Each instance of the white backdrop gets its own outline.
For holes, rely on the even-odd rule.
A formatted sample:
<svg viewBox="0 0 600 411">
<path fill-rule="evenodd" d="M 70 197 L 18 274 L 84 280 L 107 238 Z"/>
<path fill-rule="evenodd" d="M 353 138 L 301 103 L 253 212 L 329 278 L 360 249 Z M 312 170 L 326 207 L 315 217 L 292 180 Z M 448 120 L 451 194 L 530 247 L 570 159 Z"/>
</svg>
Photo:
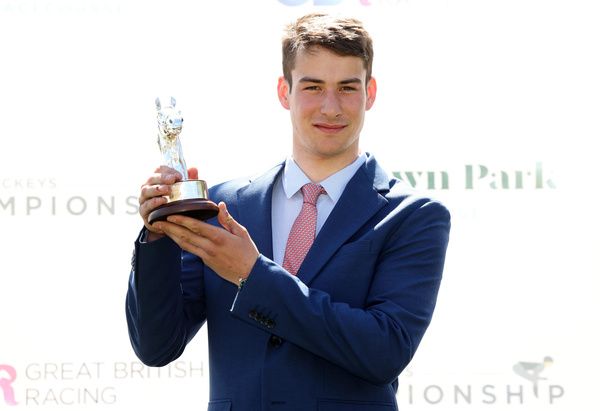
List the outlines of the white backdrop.
<svg viewBox="0 0 600 411">
<path fill-rule="evenodd" d="M 594 139 L 599 139 L 600 79 L 600 4 L 591 0 L 329 0 L 237 0 L 204 2 L 111 0 L 0 0 L 0 405 L 0 409 L 152 409 L 204 410 L 209 395 L 205 332 L 199 333 L 178 361 L 165 369 L 142 368 L 130 348 L 124 314 L 124 301 L 133 242 L 141 225 L 135 207 L 138 188 L 161 160 L 155 142 L 155 95 L 174 94 L 186 120 L 182 138 L 188 164 L 197 166 L 209 184 L 262 171 L 284 158 L 290 148 L 289 118 L 276 99 L 276 80 L 280 73 L 280 40 L 283 26 L 305 12 L 317 10 L 354 15 L 363 20 L 375 39 L 374 73 L 379 85 L 378 101 L 368 114 L 361 142 L 389 171 L 446 202 L 454 218 L 443 283 L 434 319 L 413 362 L 401 377 L 398 401 L 401 409 L 597 410 L 600 404 L 597 390 L 600 336 L 598 322 L 600 281 L 597 167 Z M 538 367 L 537 376 L 528 380 L 517 371 Z M 552 357 L 552 365 L 542 366 L 544 357 Z"/>
</svg>

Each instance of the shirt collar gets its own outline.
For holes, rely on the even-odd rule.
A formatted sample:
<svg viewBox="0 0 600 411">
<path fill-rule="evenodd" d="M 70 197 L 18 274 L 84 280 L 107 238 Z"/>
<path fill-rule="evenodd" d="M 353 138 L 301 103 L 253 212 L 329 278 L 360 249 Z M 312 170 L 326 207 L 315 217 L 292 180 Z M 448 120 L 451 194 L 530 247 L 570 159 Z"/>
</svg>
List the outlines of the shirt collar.
<svg viewBox="0 0 600 411">
<path fill-rule="evenodd" d="M 366 153 L 361 153 L 356 160 L 344 168 L 331 175 L 320 183 L 326 191 L 328 196 L 335 202 L 339 200 L 347 184 L 357 171 L 366 161 Z M 311 181 L 305 174 L 293 159 L 292 157 L 288 157 L 285 162 L 285 166 L 282 177 L 283 188 L 288 199 L 298 192 L 304 184 L 311 183 Z"/>
</svg>

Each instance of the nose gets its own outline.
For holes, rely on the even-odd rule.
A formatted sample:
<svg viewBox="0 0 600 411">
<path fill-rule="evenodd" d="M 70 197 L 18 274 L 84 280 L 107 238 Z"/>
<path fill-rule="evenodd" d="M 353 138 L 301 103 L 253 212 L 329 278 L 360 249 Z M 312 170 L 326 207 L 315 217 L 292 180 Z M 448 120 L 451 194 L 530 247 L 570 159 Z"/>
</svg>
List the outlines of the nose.
<svg viewBox="0 0 600 411">
<path fill-rule="evenodd" d="M 183 119 L 184 118 L 171 118 L 173 119 L 169 119 L 170 126 L 174 129 L 179 129 L 182 127 Z"/>
<path fill-rule="evenodd" d="M 342 110 L 341 111 L 340 97 L 336 91 L 327 91 L 323 93 L 321 105 L 321 113 L 329 117 L 335 117 L 341 114 Z"/>
</svg>

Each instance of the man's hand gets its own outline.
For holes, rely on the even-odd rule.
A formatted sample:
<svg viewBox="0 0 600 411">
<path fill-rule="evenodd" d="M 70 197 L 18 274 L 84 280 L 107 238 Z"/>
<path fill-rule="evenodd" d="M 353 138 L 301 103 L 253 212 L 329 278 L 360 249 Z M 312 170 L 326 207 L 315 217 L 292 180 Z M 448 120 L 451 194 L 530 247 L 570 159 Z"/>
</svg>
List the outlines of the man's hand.
<svg viewBox="0 0 600 411">
<path fill-rule="evenodd" d="M 154 225 L 149 224 L 148 217 L 151 212 L 159 206 L 167 202 L 166 196 L 170 195 L 172 185 L 176 182 L 182 180 L 183 176 L 173 169 L 163 165 L 157 168 L 152 176 L 148 179 L 146 183 L 142 185 L 139 198 L 139 213 L 143 220 L 145 226 L 149 232 L 146 240 L 151 241 L 163 237 L 164 233 Z M 189 168 L 188 173 L 190 179 L 197 179 L 198 173 L 197 168 Z"/>
<path fill-rule="evenodd" d="M 218 220 L 223 228 L 214 226 L 192 218 L 180 215 L 169 216 L 166 221 L 153 223 L 153 228 L 167 235 L 183 249 L 201 258 L 203 262 L 224 279 L 238 285 L 240 278 L 246 278 L 251 271 L 259 255 L 258 250 L 246 229 L 232 218 L 228 212 L 225 203 L 221 202 L 219 208 Z"/>
</svg>

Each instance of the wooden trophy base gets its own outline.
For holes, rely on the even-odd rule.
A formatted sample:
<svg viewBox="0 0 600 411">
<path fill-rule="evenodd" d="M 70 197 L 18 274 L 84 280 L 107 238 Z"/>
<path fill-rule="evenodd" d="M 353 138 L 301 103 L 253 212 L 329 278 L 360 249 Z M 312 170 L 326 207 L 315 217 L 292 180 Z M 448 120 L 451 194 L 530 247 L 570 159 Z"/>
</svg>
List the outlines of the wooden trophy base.
<svg viewBox="0 0 600 411">
<path fill-rule="evenodd" d="M 200 220 L 206 220 L 216 216 L 218 213 L 218 206 L 212 201 L 205 199 L 185 199 L 164 204 L 158 207 L 149 214 L 148 222 L 151 224 L 157 221 L 162 221 L 166 220 L 168 216 L 175 214 L 188 216 Z"/>
</svg>

